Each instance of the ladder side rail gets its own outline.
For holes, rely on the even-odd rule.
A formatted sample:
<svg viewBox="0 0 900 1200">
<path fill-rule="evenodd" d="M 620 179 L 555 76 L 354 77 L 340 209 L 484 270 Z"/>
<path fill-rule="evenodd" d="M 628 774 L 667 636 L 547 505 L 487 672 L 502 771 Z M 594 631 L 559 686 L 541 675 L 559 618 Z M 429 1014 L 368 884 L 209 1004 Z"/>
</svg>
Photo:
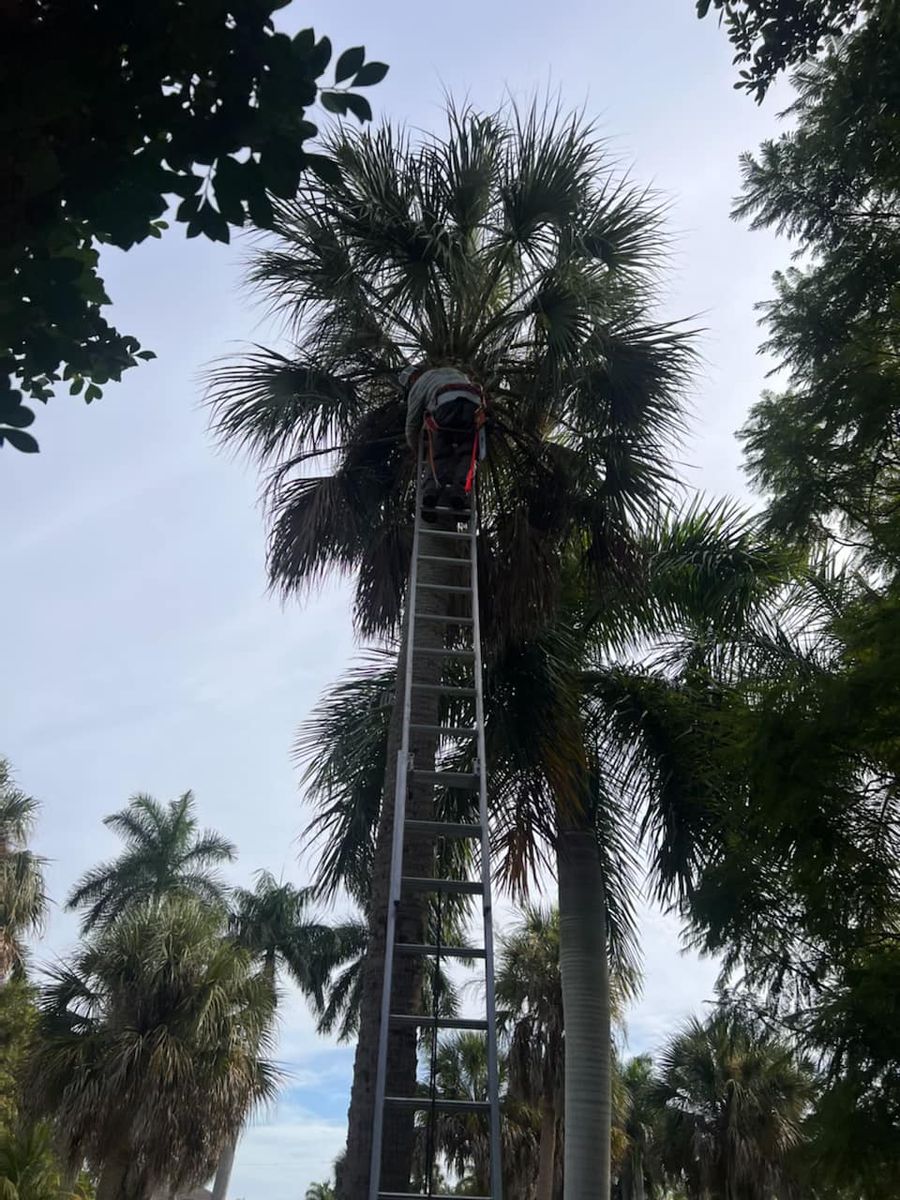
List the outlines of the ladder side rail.
<svg viewBox="0 0 900 1200">
<path fill-rule="evenodd" d="M 397 759 L 393 821 L 389 901 L 386 922 L 383 979 L 373 1120 L 369 1186 L 369 1200 L 378 1200 L 380 1188 L 387 1066 L 393 974 L 393 966 L 397 910 L 400 902 L 403 859 L 406 795 L 409 776 L 409 746 L 415 627 L 415 606 L 421 509 L 424 450 L 424 430 L 418 448 L 413 543 L 407 593 L 407 632 L 401 744 Z"/>
<path fill-rule="evenodd" d="M 481 641 L 477 562 L 478 532 L 474 485 L 472 486 L 470 520 L 473 530 L 470 545 L 472 598 L 475 697 L 479 783 L 479 808 L 482 831 L 481 869 L 483 896 L 483 943 L 485 950 L 485 979 L 488 1073 L 488 1098 L 490 1107 L 491 1200 L 502 1200 L 501 1143 L 499 1100 L 499 1073 L 497 1043 L 490 853 L 490 838 L 488 821 L 487 778 Z"/>
</svg>

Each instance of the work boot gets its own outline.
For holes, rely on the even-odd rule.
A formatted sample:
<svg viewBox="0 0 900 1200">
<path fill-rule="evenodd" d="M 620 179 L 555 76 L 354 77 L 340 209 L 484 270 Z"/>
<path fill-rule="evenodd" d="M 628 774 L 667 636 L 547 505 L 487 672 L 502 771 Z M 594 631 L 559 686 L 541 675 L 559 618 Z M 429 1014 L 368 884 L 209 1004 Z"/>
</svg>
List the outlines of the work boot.
<svg viewBox="0 0 900 1200">
<path fill-rule="evenodd" d="M 456 511 L 462 511 L 468 507 L 468 499 L 464 488 L 458 484 L 454 484 L 447 488 L 447 499 L 449 506 Z"/>
</svg>

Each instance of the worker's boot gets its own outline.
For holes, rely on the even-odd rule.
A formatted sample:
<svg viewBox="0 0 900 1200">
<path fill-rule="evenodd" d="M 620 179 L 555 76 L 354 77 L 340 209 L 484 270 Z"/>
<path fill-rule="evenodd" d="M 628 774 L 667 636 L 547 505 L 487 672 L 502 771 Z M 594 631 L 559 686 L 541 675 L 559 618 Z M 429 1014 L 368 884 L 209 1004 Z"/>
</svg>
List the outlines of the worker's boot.
<svg viewBox="0 0 900 1200">
<path fill-rule="evenodd" d="M 468 498 L 463 486 L 459 484 L 452 484 L 447 489 L 447 500 L 449 507 L 459 512 L 465 510 L 468 506 Z"/>
</svg>

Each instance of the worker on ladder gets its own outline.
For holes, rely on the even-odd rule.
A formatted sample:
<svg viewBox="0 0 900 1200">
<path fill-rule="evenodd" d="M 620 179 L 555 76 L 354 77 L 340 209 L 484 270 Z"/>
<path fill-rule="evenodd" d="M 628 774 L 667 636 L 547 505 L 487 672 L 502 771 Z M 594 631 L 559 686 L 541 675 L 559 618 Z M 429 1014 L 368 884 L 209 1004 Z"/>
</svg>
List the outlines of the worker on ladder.
<svg viewBox="0 0 900 1200">
<path fill-rule="evenodd" d="M 420 365 L 406 368 L 400 375 L 400 383 L 407 397 L 406 438 L 416 453 L 424 425 L 426 440 L 425 479 L 423 485 L 423 519 L 433 522 L 436 518 L 435 508 L 442 502 L 449 508 L 462 512 L 468 508 L 477 459 L 483 456 L 482 428 L 486 417 L 482 389 L 454 367 L 427 368 Z"/>
</svg>

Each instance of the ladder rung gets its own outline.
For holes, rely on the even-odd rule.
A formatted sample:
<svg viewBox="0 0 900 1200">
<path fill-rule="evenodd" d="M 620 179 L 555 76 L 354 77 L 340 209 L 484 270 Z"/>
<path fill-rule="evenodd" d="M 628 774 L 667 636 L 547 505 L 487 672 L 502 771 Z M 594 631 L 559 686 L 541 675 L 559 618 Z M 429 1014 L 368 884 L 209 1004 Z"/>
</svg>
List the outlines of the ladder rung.
<svg viewBox="0 0 900 1200">
<path fill-rule="evenodd" d="M 417 588 L 433 590 L 457 594 L 472 594 L 472 586 L 453 585 L 417 580 Z"/>
<path fill-rule="evenodd" d="M 474 651 L 470 649 L 457 649 L 444 647 L 440 648 L 434 648 L 415 645 L 412 648 L 414 653 L 426 655 L 443 657 L 450 656 L 457 657 L 468 660 L 474 660 L 475 656 Z"/>
<path fill-rule="evenodd" d="M 450 513 L 460 518 L 467 517 L 470 515 L 470 508 L 462 509 L 441 505 L 433 506 L 430 511 L 440 513 Z"/>
<path fill-rule="evenodd" d="M 460 958 L 485 959 L 485 948 L 473 948 L 449 946 L 442 946 L 414 943 L 395 943 L 395 951 L 405 954 L 436 957 L 441 956 Z"/>
<path fill-rule="evenodd" d="M 482 825 L 474 822 L 449 822 L 407 819 L 405 823 L 405 829 L 414 833 L 430 834 L 436 836 L 455 838 L 480 837 L 482 833 Z"/>
<path fill-rule="evenodd" d="M 468 530 L 463 531 L 457 530 L 451 530 L 439 529 L 433 527 L 423 527 L 420 533 L 442 537 L 446 537 L 460 539 L 471 539 L 471 532 Z"/>
<path fill-rule="evenodd" d="M 401 880 L 401 886 L 410 890 L 436 892 L 452 894 L 483 895 L 483 887 L 480 882 L 467 880 L 430 878 L 409 876 L 403 876 Z"/>
<path fill-rule="evenodd" d="M 462 557 L 454 557 L 435 555 L 420 553 L 418 557 L 420 561 L 471 568 L 471 559 Z"/>
<path fill-rule="evenodd" d="M 390 1023 L 395 1026 L 404 1027 L 419 1027 L 424 1028 L 465 1030 L 479 1032 L 487 1032 L 489 1025 L 486 1020 L 468 1018 L 436 1017 L 432 1015 L 400 1014 L 390 1014 Z"/>
<path fill-rule="evenodd" d="M 489 1113 L 491 1109 L 490 1103 L 485 1101 L 477 1101 L 462 1099 L 450 1099 L 438 1097 L 433 1100 L 429 1096 L 411 1097 L 385 1096 L 385 1103 L 415 1111 L 424 1111 L 434 1107 L 443 1112 L 478 1112 Z"/>
<path fill-rule="evenodd" d="M 426 1200 L 426 1193 L 388 1192 L 378 1191 L 377 1196 L 378 1200 Z M 459 1197 L 459 1193 L 429 1193 L 429 1200 L 453 1200 Z M 469 1200 L 493 1200 L 488 1196 L 478 1196 L 467 1193 Z"/>
<path fill-rule="evenodd" d="M 479 790 L 480 776 L 476 773 L 464 773 L 444 771 L 430 771 L 415 769 L 411 771 L 412 778 L 450 788 L 456 788 L 470 790 Z"/>
<path fill-rule="evenodd" d="M 449 686 L 451 685 L 422 683 L 413 682 L 412 687 L 417 690 L 436 693 L 449 696 L 466 697 L 474 698 L 477 690 L 473 687 Z"/>
<path fill-rule="evenodd" d="M 466 616 L 457 616 L 435 613 L 429 613 L 417 610 L 413 613 L 416 620 L 434 621 L 451 625 L 457 625 L 472 626 L 474 623 L 474 618 Z"/>
<path fill-rule="evenodd" d="M 474 737 L 478 734 L 476 728 L 468 728 L 452 726 L 447 726 L 425 723 L 410 723 L 409 730 L 442 734 L 446 736 L 459 738 L 464 737 Z"/>
</svg>

